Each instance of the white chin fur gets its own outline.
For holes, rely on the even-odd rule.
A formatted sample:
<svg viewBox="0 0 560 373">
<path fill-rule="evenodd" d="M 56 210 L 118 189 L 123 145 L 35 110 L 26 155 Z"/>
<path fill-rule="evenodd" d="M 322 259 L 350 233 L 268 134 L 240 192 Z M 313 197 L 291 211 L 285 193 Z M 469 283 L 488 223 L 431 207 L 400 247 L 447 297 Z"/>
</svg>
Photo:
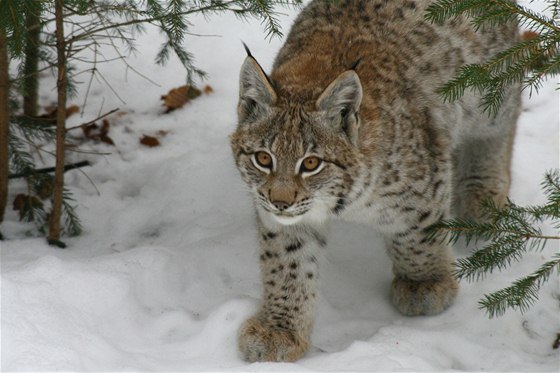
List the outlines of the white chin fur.
<svg viewBox="0 0 560 373">
<path fill-rule="evenodd" d="M 275 214 L 271 214 L 274 220 L 283 225 L 292 225 L 297 223 L 301 221 L 304 215 L 300 215 L 292 217 L 283 216 L 279 216 Z"/>
</svg>

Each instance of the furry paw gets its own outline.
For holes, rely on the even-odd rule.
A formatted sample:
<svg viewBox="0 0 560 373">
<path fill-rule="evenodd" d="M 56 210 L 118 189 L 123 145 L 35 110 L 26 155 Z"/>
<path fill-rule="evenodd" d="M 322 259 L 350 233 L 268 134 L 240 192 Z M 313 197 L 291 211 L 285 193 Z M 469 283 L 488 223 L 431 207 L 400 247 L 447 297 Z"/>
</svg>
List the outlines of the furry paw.
<svg viewBox="0 0 560 373">
<path fill-rule="evenodd" d="M 263 361 L 294 361 L 300 358 L 307 350 L 309 345 L 308 340 L 303 338 L 294 331 L 279 329 L 274 328 L 264 324 L 259 318 L 254 317 L 247 320 L 241 328 L 239 338 L 239 347 L 241 355 L 243 359 L 250 362 Z"/>
<path fill-rule="evenodd" d="M 507 200 L 509 187 L 509 182 L 504 181 L 500 182 L 496 181 L 497 186 L 492 189 L 484 189 L 482 186 L 478 187 L 474 187 L 464 192 L 460 197 L 456 198 L 456 214 L 459 218 L 474 220 L 480 222 L 489 222 L 490 219 L 483 206 L 490 198 L 496 206 L 501 207 L 505 206 L 508 202 Z"/>
<path fill-rule="evenodd" d="M 450 276 L 442 280 L 415 281 L 398 277 L 393 280 L 391 288 L 392 301 L 396 308 L 403 314 L 408 316 L 433 315 L 440 313 L 451 305 L 458 292 L 458 285 L 454 277 Z"/>
</svg>

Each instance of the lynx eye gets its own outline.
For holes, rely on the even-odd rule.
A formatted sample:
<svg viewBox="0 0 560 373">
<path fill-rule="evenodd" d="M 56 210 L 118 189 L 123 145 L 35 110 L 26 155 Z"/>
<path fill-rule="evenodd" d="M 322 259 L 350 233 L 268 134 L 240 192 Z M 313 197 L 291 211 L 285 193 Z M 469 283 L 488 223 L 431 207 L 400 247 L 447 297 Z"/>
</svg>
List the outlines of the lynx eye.
<svg viewBox="0 0 560 373">
<path fill-rule="evenodd" d="M 256 165 L 269 170 L 273 168 L 273 161 L 272 156 L 268 153 L 264 151 L 257 151 L 253 156 L 254 161 Z"/>
<path fill-rule="evenodd" d="M 300 167 L 300 172 L 304 172 L 308 173 L 316 171 L 321 166 L 322 162 L 322 160 L 315 156 L 311 156 L 304 159 L 303 160 Z"/>
</svg>

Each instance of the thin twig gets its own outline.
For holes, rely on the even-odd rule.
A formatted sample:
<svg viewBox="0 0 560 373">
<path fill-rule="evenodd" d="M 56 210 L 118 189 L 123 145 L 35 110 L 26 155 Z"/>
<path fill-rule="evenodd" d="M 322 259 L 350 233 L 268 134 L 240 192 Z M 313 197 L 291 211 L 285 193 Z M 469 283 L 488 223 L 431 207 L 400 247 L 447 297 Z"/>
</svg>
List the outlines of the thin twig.
<svg viewBox="0 0 560 373">
<path fill-rule="evenodd" d="M 119 49 L 115 44 L 113 38 L 109 38 L 109 42 L 113 47 L 113 48 L 118 55 L 122 58 L 122 62 L 124 63 L 127 68 L 126 72 L 128 72 L 128 69 L 130 69 L 142 78 L 155 85 L 156 86 L 161 87 L 161 85 L 157 83 L 143 74 L 141 73 L 128 63 L 125 56 L 124 56 L 120 53 Z"/>
<path fill-rule="evenodd" d="M 31 174 L 36 174 L 51 173 L 55 171 L 55 167 L 49 167 L 45 168 L 33 170 L 29 170 L 25 172 L 13 174 L 10 174 L 8 178 L 13 179 L 25 177 Z M 82 167 L 91 166 L 88 160 L 82 161 L 76 163 L 70 164 L 64 166 L 64 172 L 74 169 L 78 169 Z"/>
<path fill-rule="evenodd" d="M 97 74 L 105 83 L 109 88 L 115 95 L 123 104 L 126 104 L 126 101 L 123 100 L 116 91 L 107 79 L 106 79 L 102 73 L 97 70 L 98 72 L 98 74 Z"/>
<path fill-rule="evenodd" d="M 66 129 L 67 132 L 75 129 L 84 127 L 94 123 L 99 120 L 112 114 L 121 109 L 118 108 L 116 108 L 112 110 L 102 115 L 101 115 L 94 119 L 76 126 L 71 127 Z"/>
<path fill-rule="evenodd" d="M 72 152 L 81 154 L 98 155 L 98 156 L 101 155 L 105 156 L 112 155 L 112 153 L 106 152 L 108 153 L 103 153 L 99 152 L 89 151 L 73 149 L 67 149 L 68 152 Z"/>
<path fill-rule="evenodd" d="M 95 74 L 97 63 L 97 45 L 95 45 L 94 48 L 94 56 L 93 67 L 91 70 L 91 74 L 87 87 L 86 92 L 82 106 L 82 116 L 87 103 L 91 86 Z"/>
<path fill-rule="evenodd" d="M 79 34 L 69 39 L 67 42 L 70 43 L 77 41 L 89 36 L 90 34 L 114 28 L 144 23 L 151 23 L 157 21 L 161 21 L 163 17 L 159 16 L 160 17 L 153 17 L 140 19 L 136 19 L 124 22 L 112 24 L 103 27 Z M 216 4 L 211 4 L 207 6 L 196 8 L 194 8 L 178 13 L 178 15 L 185 16 L 193 13 L 197 13 L 207 11 L 219 11 L 225 9 L 227 6 L 239 3 L 237 0 L 233 0 L 222 3 Z M 242 8 L 238 11 L 245 11 L 247 10 Z"/>
<path fill-rule="evenodd" d="M 94 182 L 88 174 L 80 168 L 76 169 L 83 174 L 89 181 L 96 191 L 99 197 L 101 194 L 99 190 Z"/>
</svg>

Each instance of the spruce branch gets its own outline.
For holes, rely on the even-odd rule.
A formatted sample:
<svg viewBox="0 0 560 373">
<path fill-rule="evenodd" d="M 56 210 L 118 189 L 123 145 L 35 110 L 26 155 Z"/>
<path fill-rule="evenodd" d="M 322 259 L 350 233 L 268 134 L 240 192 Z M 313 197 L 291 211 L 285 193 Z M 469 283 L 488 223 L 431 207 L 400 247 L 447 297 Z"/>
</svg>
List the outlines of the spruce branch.
<svg viewBox="0 0 560 373">
<path fill-rule="evenodd" d="M 82 233 L 83 229 L 81 222 L 76 212 L 76 207 L 72 203 L 76 202 L 71 193 L 67 188 L 64 188 L 63 195 L 62 203 L 63 213 L 63 225 L 64 233 L 69 236 L 72 237 L 80 235 Z"/>
<path fill-rule="evenodd" d="M 528 8 L 509 0 L 438 0 L 428 7 L 425 18 L 432 23 L 442 23 L 447 20 L 462 15 L 466 15 L 475 27 L 479 28 L 485 25 L 494 26 L 502 21 L 505 22 L 518 19 L 521 24 L 537 32 L 543 30 L 551 30 L 560 33 L 560 29 L 554 19 L 538 13 Z"/>
<path fill-rule="evenodd" d="M 516 84 L 520 84 L 523 89 L 527 89 L 531 92 L 538 90 L 546 78 L 560 74 L 560 58 L 558 54 L 560 43 L 560 27 L 558 23 L 559 1 L 550 1 L 554 16 L 553 19 L 509 0 L 437 0 L 428 9 L 425 18 L 434 23 L 442 23 L 449 19 L 462 16 L 468 17 L 475 30 L 487 27 L 491 28 L 509 22 L 515 22 L 533 32 L 536 36 L 528 40 L 522 40 L 483 63 L 467 65 L 461 68 L 453 79 L 442 86 L 438 91 L 445 101 L 454 101 L 460 99 L 469 88 L 482 95 L 481 106 L 490 116 L 495 116 L 500 108 L 507 89 Z"/>
<path fill-rule="evenodd" d="M 560 169 L 547 172 L 541 185 L 547 201 L 542 205 L 522 207 L 510 201 L 503 208 L 490 201 L 484 203 L 482 207 L 486 214 L 488 221 L 483 223 L 462 219 L 456 219 L 441 221 L 432 227 L 432 232 L 437 232 L 453 242 L 462 237 L 468 242 L 484 243 L 469 256 L 456 260 L 454 275 L 459 279 L 470 281 L 483 280 L 487 274 L 496 270 L 503 271 L 508 269 L 513 263 L 522 261 L 526 252 L 541 252 L 548 241 L 560 241 L 560 233 L 556 235 L 543 234 L 537 223 L 549 222 L 560 230 Z M 501 316 L 508 307 L 525 312 L 538 298 L 538 293 L 542 285 L 548 280 L 554 269 L 560 268 L 560 253 L 555 253 L 549 260 L 531 274 L 513 282 L 511 286 L 485 296 L 480 302 L 481 307 L 486 309 L 490 317 Z"/>
<path fill-rule="evenodd" d="M 546 219 L 556 220 L 555 228 L 560 229 L 560 219 L 557 218 L 560 216 L 560 171 L 558 170 L 546 172 L 543 182 L 542 180 L 541 186 L 546 198 L 546 203 L 538 206 L 530 206 L 526 208 L 529 216 L 533 217 L 534 221 L 542 221 Z"/>
<path fill-rule="evenodd" d="M 22 138 L 18 136 L 11 130 L 9 135 L 8 140 L 10 163 L 10 168 L 13 172 L 17 173 L 21 173 L 25 172 L 30 169 L 34 169 L 34 160 L 30 153 L 27 150 L 26 144 Z"/>
<path fill-rule="evenodd" d="M 552 256 L 552 259 L 543 264 L 540 268 L 531 274 L 516 281 L 510 286 L 487 295 L 479 302 L 481 308 L 485 309 L 490 318 L 500 316 L 504 314 L 508 308 L 517 309 L 524 313 L 530 308 L 532 304 L 538 300 L 538 294 L 541 287 L 549 278 L 554 271 L 559 272 L 560 268 L 560 253 L 557 253 Z"/>
</svg>

